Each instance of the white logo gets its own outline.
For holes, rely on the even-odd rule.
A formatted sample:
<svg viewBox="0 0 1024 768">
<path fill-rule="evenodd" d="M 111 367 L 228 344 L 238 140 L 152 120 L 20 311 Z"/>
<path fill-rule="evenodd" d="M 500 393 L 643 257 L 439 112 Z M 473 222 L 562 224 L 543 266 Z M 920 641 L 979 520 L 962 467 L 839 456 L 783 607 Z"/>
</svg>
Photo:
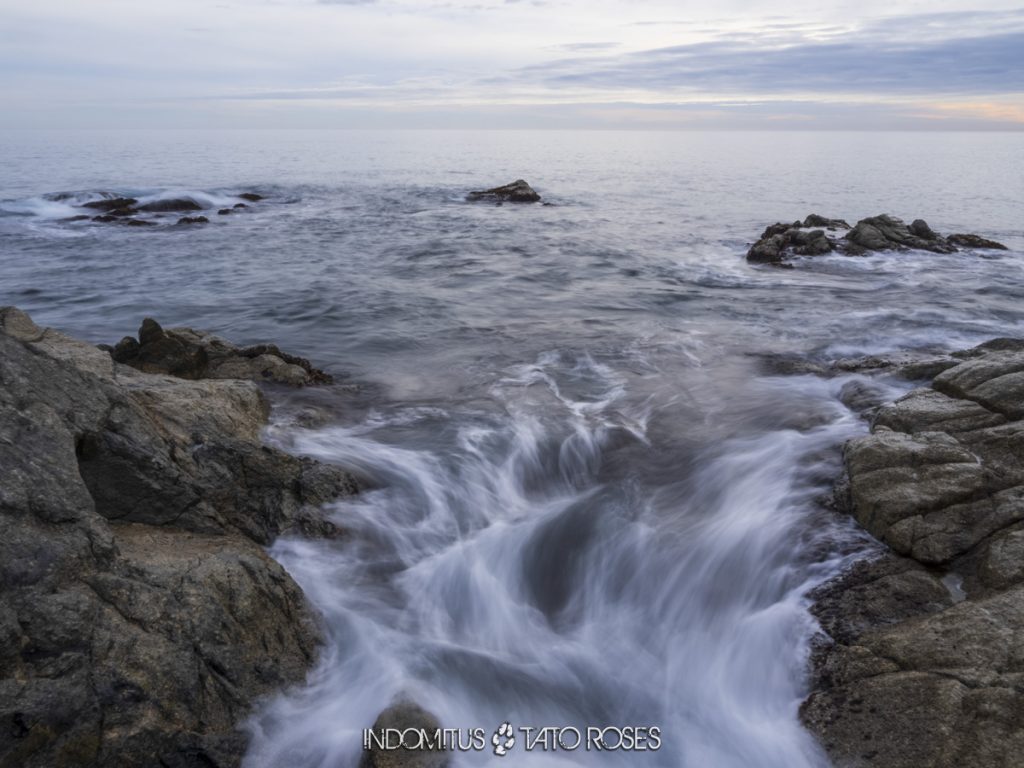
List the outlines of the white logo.
<svg viewBox="0 0 1024 768">
<path fill-rule="evenodd" d="M 491 742 L 494 748 L 494 754 L 498 756 L 505 756 L 508 750 L 511 750 L 515 744 L 515 738 L 512 725 L 508 722 L 504 722 L 494 734 L 492 737 Z"/>
</svg>

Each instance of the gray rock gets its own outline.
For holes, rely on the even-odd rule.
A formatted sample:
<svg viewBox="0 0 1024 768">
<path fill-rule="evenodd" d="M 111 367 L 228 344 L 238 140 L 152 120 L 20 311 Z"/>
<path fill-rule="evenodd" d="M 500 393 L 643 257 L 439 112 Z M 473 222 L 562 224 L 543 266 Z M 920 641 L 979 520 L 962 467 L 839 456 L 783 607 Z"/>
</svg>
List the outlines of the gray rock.
<svg viewBox="0 0 1024 768">
<path fill-rule="evenodd" d="M 0 765 L 39 768 L 55 766 L 237 766 L 246 741 L 237 727 L 256 699 L 303 679 L 315 655 L 319 632 L 296 584 L 261 548 L 278 534 L 292 530 L 338 534 L 318 509 L 327 499 L 356 490 L 351 477 L 338 469 L 288 455 L 259 443 L 268 408 L 256 384 L 245 381 L 193 381 L 143 373 L 117 364 L 102 350 L 35 325 L 22 311 L 0 309 L 0 506 L 0 718 Z M 146 337 L 160 335 L 150 325 Z"/>
<path fill-rule="evenodd" d="M 525 180 L 519 179 L 509 184 L 486 190 L 470 192 L 467 196 L 467 201 L 480 201 L 484 200 L 497 202 L 530 203 L 541 201 L 541 197 Z"/>
<path fill-rule="evenodd" d="M 417 748 L 417 743 L 404 744 L 402 749 L 379 749 L 375 745 L 364 754 L 359 768 L 447 768 L 450 764 L 450 756 L 446 751 Z M 380 714 L 371 729 L 378 734 L 378 738 L 383 741 L 388 730 L 396 730 L 400 732 L 411 730 L 424 732 L 432 737 L 441 726 L 436 717 L 412 701 L 402 700 L 393 704 Z"/>
<path fill-rule="evenodd" d="M 283 352 L 275 345 L 266 344 L 240 348 L 211 334 L 189 328 L 163 329 L 153 318 L 145 318 L 140 328 L 138 342 L 127 336 L 113 348 L 113 360 L 148 373 L 161 373 L 188 379 L 244 379 L 278 383 L 298 387 L 309 385 L 332 383 L 333 377 L 312 365 L 309 360 Z"/>
<path fill-rule="evenodd" d="M 855 568 L 816 591 L 814 611 L 828 637 L 817 645 L 813 662 L 813 691 L 800 710 L 803 720 L 819 738 L 836 765 L 952 768 L 965 765 L 993 768 L 1016 764 L 1024 746 L 1024 700 L 1019 694 L 1024 646 L 1024 424 L 1020 402 L 1024 356 L 1020 341 L 1000 339 L 952 356 L 956 363 L 937 375 L 932 388 L 916 390 L 878 411 L 870 435 L 850 442 L 845 449 L 850 511 L 866 529 L 908 560 L 889 554 Z M 965 585 L 955 598 L 946 585 L 955 583 Z"/>
<path fill-rule="evenodd" d="M 976 235 L 958 234 L 945 238 L 936 233 L 923 219 L 916 219 L 908 226 L 901 219 L 885 214 L 860 220 L 852 229 L 846 221 L 810 214 L 802 222 L 778 223 L 766 228 L 757 242 L 748 249 L 747 258 L 750 262 L 783 265 L 792 257 L 824 255 L 834 251 L 851 256 L 863 255 L 871 252 L 916 249 L 946 254 L 957 252 L 959 247 L 978 249 L 1006 249 L 1003 245 Z M 841 239 L 827 234 L 839 229 L 849 230 Z"/>
<path fill-rule="evenodd" d="M 973 234 L 956 233 L 950 235 L 946 238 L 947 242 L 955 246 L 972 249 L 983 249 L 1008 250 L 1004 244 Z"/>
</svg>

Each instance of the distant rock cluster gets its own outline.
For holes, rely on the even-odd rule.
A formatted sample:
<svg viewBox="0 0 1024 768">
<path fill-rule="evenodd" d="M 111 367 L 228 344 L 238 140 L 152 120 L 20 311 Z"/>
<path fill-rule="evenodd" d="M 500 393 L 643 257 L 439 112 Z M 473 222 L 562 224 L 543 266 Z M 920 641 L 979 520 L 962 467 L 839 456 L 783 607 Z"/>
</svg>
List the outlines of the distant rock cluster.
<svg viewBox="0 0 1024 768">
<path fill-rule="evenodd" d="M 834 252 L 853 256 L 875 251 L 901 251 L 914 249 L 946 254 L 956 252 L 962 248 L 1006 250 L 1006 246 L 975 234 L 954 234 L 944 237 L 935 232 L 923 219 L 917 219 L 908 225 L 900 219 L 885 214 L 860 220 L 853 228 L 846 221 L 811 214 L 802 221 L 769 225 L 747 252 L 747 261 L 780 265 L 795 257 L 824 255 Z M 845 230 L 845 234 L 839 235 L 839 230 Z"/>
<path fill-rule="evenodd" d="M 190 197 L 162 199 L 140 204 L 138 199 L 108 194 L 98 199 L 83 203 L 80 208 L 99 212 L 94 214 L 80 214 L 63 220 L 69 223 L 87 221 L 136 227 L 146 227 L 158 225 L 165 214 L 196 213 L 204 210 L 203 206 Z M 217 210 L 219 215 L 227 215 L 238 212 L 248 207 L 247 203 L 255 203 L 265 199 L 262 195 L 250 191 L 236 196 L 239 200 L 245 200 L 230 207 Z M 187 215 L 177 218 L 175 223 L 179 225 L 209 224 L 209 219 L 203 215 Z M 58 195 L 54 199 L 58 200 L 65 199 L 65 195 Z M 139 218 L 145 215 L 152 215 L 148 218 Z"/>
</svg>

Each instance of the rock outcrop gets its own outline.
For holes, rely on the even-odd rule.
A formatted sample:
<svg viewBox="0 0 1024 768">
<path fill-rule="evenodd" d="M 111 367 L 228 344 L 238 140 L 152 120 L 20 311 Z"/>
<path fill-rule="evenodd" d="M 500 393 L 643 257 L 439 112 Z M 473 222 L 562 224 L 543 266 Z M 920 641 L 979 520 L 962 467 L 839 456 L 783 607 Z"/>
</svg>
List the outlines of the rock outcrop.
<svg viewBox="0 0 1024 768">
<path fill-rule="evenodd" d="M 161 373 L 188 379 L 242 379 L 271 382 L 295 386 L 331 383 L 333 379 L 329 374 L 313 366 L 307 359 L 285 353 L 274 344 L 263 344 L 240 348 L 214 335 L 189 328 L 163 329 L 154 319 L 146 318 L 141 325 L 137 338 L 125 337 L 112 348 L 107 348 L 115 361 L 148 373 Z"/>
<path fill-rule="evenodd" d="M 352 477 L 337 468 L 290 456 L 259 442 L 269 407 L 255 382 L 237 380 L 189 380 L 142 372 L 115 362 L 108 352 L 36 325 L 22 311 L 0 309 L 0 714 L 0 765 L 24 768 L 75 766 L 237 766 L 246 740 L 236 727 L 257 699 L 303 679 L 315 655 L 319 631 L 295 582 L 261 547 L 289 530 L 332 536 L 339 532 L 319 511 L 323 502 L 356 491 Z"/>
<path fill-rule="evenodd" d="M 885 214 L 860 220 L 852 229 L 843 219 L 831 219 L 812 213 L 801 222 L 773 224 L 766 228 L 759 239 L 748 249 L 747 258 L 750 262 L 783 265 L 792 257 L 825 255 L 834 251 L 847 255 L 862 255 L 871 251 L 905 250 L 914 249 L 946 254 L 956 252 L 962 248 L 1007 250 L 1005 245 L 976 235 L 958 234 L 943 237 L 932 230 L 925 220 L 916 219 L 909 226 L 899 219 Z M 836 233 L 839 229 L 848 230 L 841 238 Z"/>
<path fill-rule="evenodd" d="M 1024 341 L 1001 339 L 957 355 L 954 363 L 936 375 L 930 387 L 918 389 L 876 412 L 870 435 L 850 442 L 844 451 L 849 484 L 844 494 L 850 513 L 890 550 L 862 564 L 817 591 L 814 610 L 829 638 L 816 655 L 814 691 L 804 704 L 801 715 L 839 766 L 901 768 L 998 768 L 1019 764 L 1024 750 Z"/>
<path fill-rule="evenodd" d="M 532 203 L 541 201 L 540 195 L 524 180 L 519 179 L 509 184 L 486 190 L 470 192 L 467 196 L 467 201 L 491 201 L 501 203 L 505 202 L 518 203 Z"/>
<path fill-rule="evenodd" d="M 71 216 L 61 220 L 66 223 L 74 223 L 85 221 L 108 224 L 120 224 L 137 227 L 153 226 L 159 223 L 174 224 L 204 224 L 210 221 L 205 215 L 187 216 L 171 219 L 164 215 L 171 213 L 196 213 L 206 209 L 203 204 L 190 197 L 159 199 L 140 204 L 138 199 L 103 191 L 100 198 L 82 203 L 77 207 L 99 213 Z M 220 208 L 217 212 L 221 215 L 230 214 L 233 210 L 248 208 L 247 203 L 255 203 L 266 199 L 261 195 L 247 191 L 235 197 L 248 202 L 235 203 L 232 208 Z M 58 202 L 70 199 L 72 193 L 60 193 L 47 198 Z"/>
</svg>

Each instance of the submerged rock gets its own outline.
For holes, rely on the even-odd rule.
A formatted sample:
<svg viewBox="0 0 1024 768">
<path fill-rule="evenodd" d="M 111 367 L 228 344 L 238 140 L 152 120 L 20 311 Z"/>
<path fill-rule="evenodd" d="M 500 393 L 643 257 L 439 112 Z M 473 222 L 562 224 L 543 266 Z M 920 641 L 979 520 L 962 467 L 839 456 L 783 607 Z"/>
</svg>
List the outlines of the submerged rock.
<svg viewBox="0 0 1024 768">
<path fill-rule="evenodd" d="M 931 384 L 877 410 L 870 435 L 850 442 L 844 452 L 849 485 L 845 498 L 850 514 L 891 550 L 870 563 L 862 563 L 816 592 L 814 610 L 829 638 L 814 655 L 814 690 L 802 707 L 802 716 L 838 766 L 862 767 L 975 766 L 993 768 L 1016 764 L 1024 746 L 1024 705 L 1018 691 L 1020 679 L 1019 659 L 1024 658 L 1024 529 L 1024 341 L 1001 339 L 955 355 Z"/>
<path fill-rule="evenodd" d="M 0 498 L 0 714 L 0 764 L 28 768 L 59 766 L 237 766 L 247 741 L 237 728 L 257 699 L 303 679 L 314 658 L 320 634 L 295 582 L 262 548 L 289 529 L 332 536 L 338 532 L 318 508 L 331 497 L 356 491 L 353 479 L 339 469 L 283 453 L 259 441 L 269 408 L 258 386 L 248 381 L 191 381 L 145 373 L 117 364 L 105 351 L 34 324 L 25 313 L 8 307 L 0 310 L 0 459 L 4 477 Z M 165 338 L 153 323 L 145 331 L 148 344 Z"/>
<path fill-rule="evenodd" d="M 296 386 L 331 383 L 333 379 L 329 374 L 313 366 L 309 360 L 283 352 L 276 345 L 268 344 L 238 347 L 214 335 L 188 328 L 163 329 L 154 319 L 146 318 L 139 329 L 138 340 L 126 336 L 113 348 L 112 355 L 115 361 L 149 373 L 163 373 L 187 379 L 247 379 L 257 381 L 266 381 Z"/>
<path fill-rule="evenodd" d="M 209 219 L 203 215 L 198 217 L 183 217 L 178 220 L 177 225 L 186 225 L 205 224 L 209 223 Z"/>
<path fill-rule="evenodd" d="M 467 196 L 467 201 L 475 201 L 488 200 L 497 202 L 530 203 L 541 201 L 541 197 L 525 180 L 519 179 L 509 184 L 486 190 L 470 192 Z"/>
<path fill-rule="evenodd" d="M 183 198 L 181 199 L 168 199 L 155 201 L 138 206 L 138 210 L 146 212 L 185 212 L 198 211 L 202 210 L 202 206 L 190 198 Z"/>
<path fill-rule="evenodd" d="M 824 255 L 834 251 L 848 255 L 861 255 L 871 251 L 879 251 L 916 249 L 945 254 L 957 252 L 961 247 L 1007 249 L 1003 245 L 976 235 L 951 235 L 945 238 L 933 231 L 923 219 L 916 219 L 909 226 L 899 219 L 885 214 L 860 220 L 852 229 L 843 219 L 832 219 L 811 213 L 803 222 L 779 223 L 767 227 L 757 242 L 750 247 L 747 254 L 748 261 L 783 266 L 792 257 Z M 850 230 L 842 237 L 829 235 L 839 229 Z"/>
<path fill-rule="evenodd" d="M 250 202 L 258 202 L 263 200 L 266 198 L 264 196 L 254 193 L 248 192 L 250 193 L 244 193 L 237 195 L 241 199 Z M 237 204 L 235 207 L 239 207 Z"/>
<path fill-rule="evenodd" d="M 113 211 L 121 209 L 131 209 L 139 202 L 133 198 L 115 197 L 117 198 L 109 198 L 83 203 L 81 207 L 105 211 Z"/>
</svg>

